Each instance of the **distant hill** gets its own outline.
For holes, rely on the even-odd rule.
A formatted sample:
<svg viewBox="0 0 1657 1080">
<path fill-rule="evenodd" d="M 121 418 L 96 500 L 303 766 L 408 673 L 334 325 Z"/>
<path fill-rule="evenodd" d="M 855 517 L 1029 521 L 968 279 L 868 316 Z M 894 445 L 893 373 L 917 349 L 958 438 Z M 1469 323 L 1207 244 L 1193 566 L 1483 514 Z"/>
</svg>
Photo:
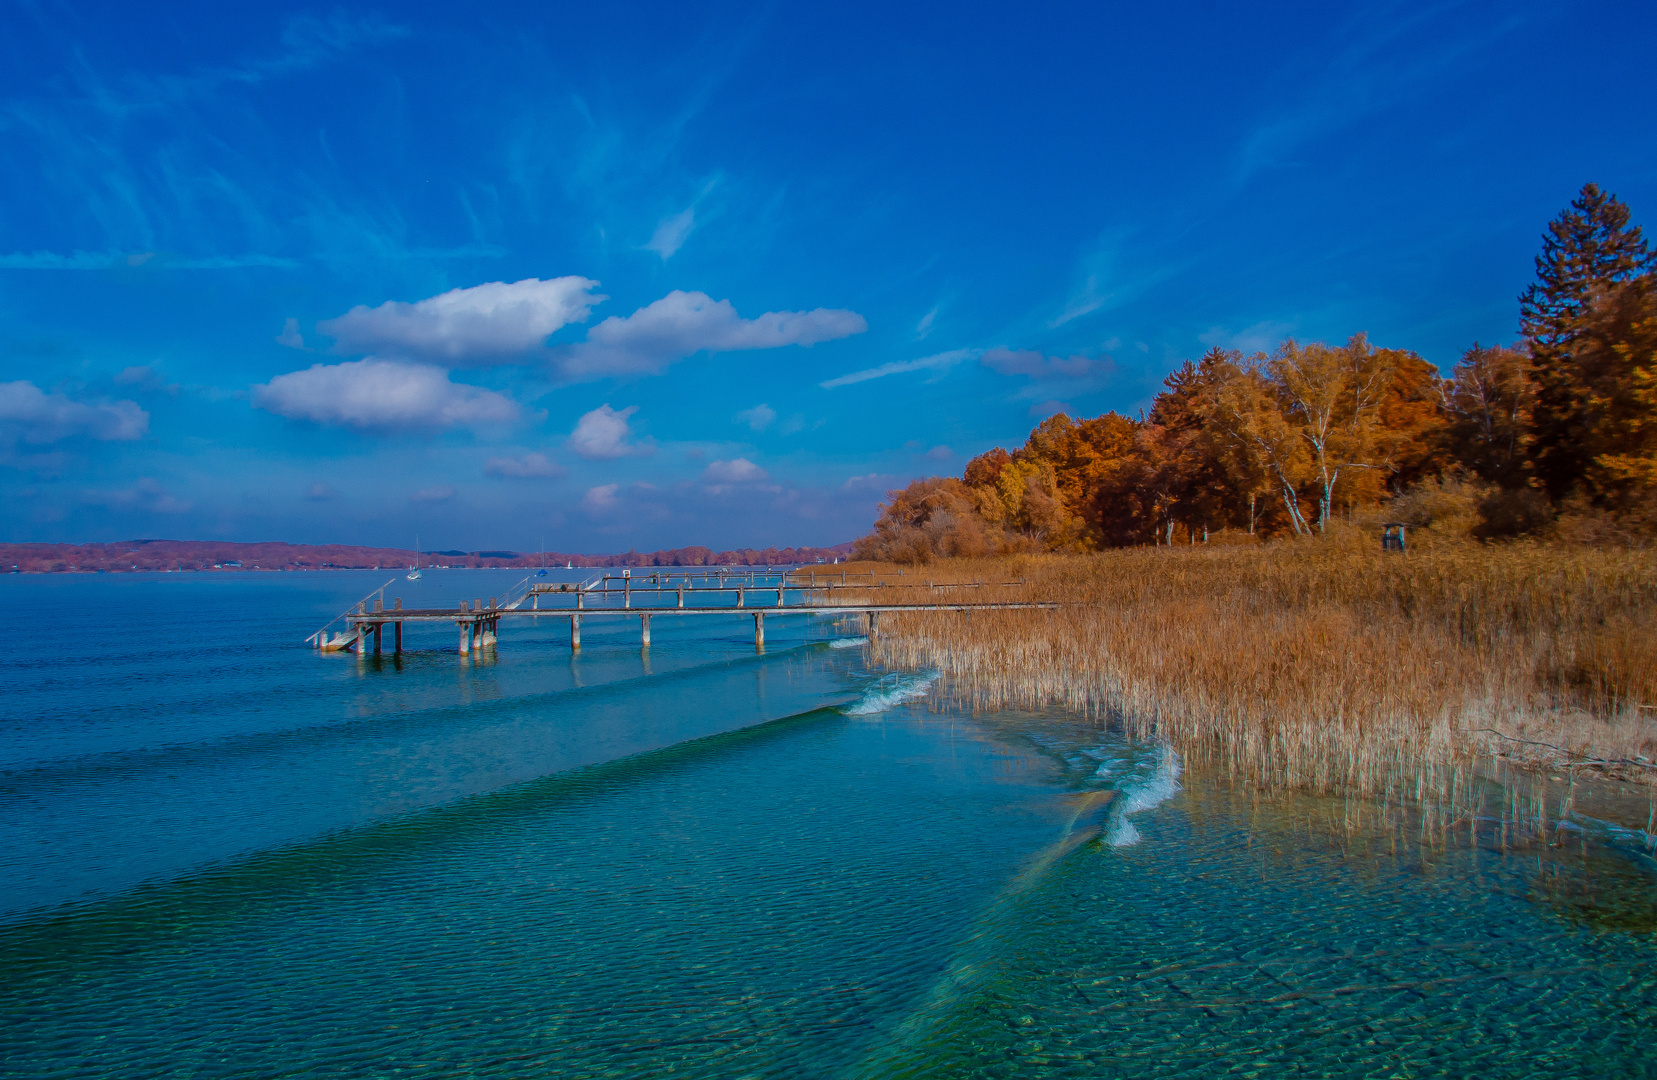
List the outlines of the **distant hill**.
<svg viewBox="0 0 1657 1080">
<path fill-rule="evenodd" d="M 279 542 L 243 543 L 149 539 L 96 544 L 0 544 L 0 572 L 129 572 L 156 571 L 382 569 L 411 566 L 416 556 L 412 550 L 341 545 L 304 545 Z M 632 551 L 619 554 L 525 553 L 497 550 L 424 552 L 421 564 L 448 567 L 531 568 L 545 563 L 550 567 L 570 563 L 578 567 L 637 566 L 769 565 L 827 562 L 845 558 L 852 545 L 848 542 L 831 547 L 769 548 L 720 551 L 698 546 L 643 553 Z"/>
</svg>

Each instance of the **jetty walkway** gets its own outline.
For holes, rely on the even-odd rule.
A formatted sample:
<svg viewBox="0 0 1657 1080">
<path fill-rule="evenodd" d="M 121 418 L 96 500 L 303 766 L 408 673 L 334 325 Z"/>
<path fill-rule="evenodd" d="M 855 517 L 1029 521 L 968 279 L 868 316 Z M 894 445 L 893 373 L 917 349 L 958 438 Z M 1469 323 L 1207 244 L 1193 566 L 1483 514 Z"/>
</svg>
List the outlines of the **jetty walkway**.
<svg viewBox="0 0 1657 1080">
<path fill-rule="evenodd" d="M 387 604 L 385 592 L 398 580 L 393 578 L 304 640 L 321 652 L 381 653 L 383 647 L 402 652 L 404 623 L 453 623 L 458 629 L 458 651 L 461 655 L 497 646 L 502 620 L 556 618 L 568 619 L 571 650 L 580 651 L 582 620 L 619 618 L 639 621 L 642 647 L 650 646 L 653 617 L 747 617 L 753 620 L 755 647 L 763 649 L 765 618 L 795 615 L 864 615 L 870 638 L 878 637 L 880 614 L 1001 609 L 1052 609 L 1054 603 L 975 601 L 970 590 L 1019 585 L 1023 582 L 930 582 L 911 578 L 879 579 L 870 573 L 822 572 L 814 567 L 792 569 L 710 567 L 603 574 L 582 583 L 552 583 L 531 574 L 501 596 L 463 601 L 452 608 L 404 608 L 400 597 Z M 870 599 L 873 591 L 905 590 L 896 601 Z"/>
</svg>

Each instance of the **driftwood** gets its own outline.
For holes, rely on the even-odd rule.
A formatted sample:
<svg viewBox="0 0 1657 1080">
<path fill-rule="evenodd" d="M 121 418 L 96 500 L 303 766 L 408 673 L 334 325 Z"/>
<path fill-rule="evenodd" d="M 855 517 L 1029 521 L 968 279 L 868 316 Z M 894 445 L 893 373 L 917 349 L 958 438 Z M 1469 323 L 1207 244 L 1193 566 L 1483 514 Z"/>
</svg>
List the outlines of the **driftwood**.
<svg viewBox="0 0 1657 1080">
<path fill-rule="evenodd" d="M 1582 760 L 1568 760 L 1562 763 L 1562 767 L 1570 768 L 1581 767 L 1593 767 L 1604 769 L 1621 766 L 1657 770 L 1657 763 L 1636 759 L 1619 758 L 1613 759 L 1597 759 L 1548 743 L 1514 737 L 1492 728 L 1485 727 L 1473 730 L 1492 734 L 1507 741 L 1545 748 L 1556 752 L 1569 758 L 1576 758 Z"/>
</svg>

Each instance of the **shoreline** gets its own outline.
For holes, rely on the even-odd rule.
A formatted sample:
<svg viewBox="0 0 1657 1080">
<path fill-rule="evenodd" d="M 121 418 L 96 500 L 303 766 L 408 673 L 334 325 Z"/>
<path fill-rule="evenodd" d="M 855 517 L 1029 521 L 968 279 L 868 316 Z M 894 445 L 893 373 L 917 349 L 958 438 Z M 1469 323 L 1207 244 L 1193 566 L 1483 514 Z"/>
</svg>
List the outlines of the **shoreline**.
<svg viewBox="0 0 1657 1080">
<path fill-rule="evenodd" d="M 938 561 L 904 569 L 908 581 L 1000 580 L 1007 598 L 1070 601 L 1057 612 L 985 612 L 885 620 L 875 659 L 891 667 L 931 667 L 941 672 L 945 693 L 974 708 L 1060 708 L 1166 742 L 1190 762 L 1213 764 L 1262 789 L 1451 800 L 1492 762 L 1581 781 L 1588 773 L 1646 790 L 1657 784 L 1656 638 L 1648 628 L 1657 612 L 1657 565 L 1633 552 L 1451 545 L 1402 557 L 1338 542 Z"/>
</svg>

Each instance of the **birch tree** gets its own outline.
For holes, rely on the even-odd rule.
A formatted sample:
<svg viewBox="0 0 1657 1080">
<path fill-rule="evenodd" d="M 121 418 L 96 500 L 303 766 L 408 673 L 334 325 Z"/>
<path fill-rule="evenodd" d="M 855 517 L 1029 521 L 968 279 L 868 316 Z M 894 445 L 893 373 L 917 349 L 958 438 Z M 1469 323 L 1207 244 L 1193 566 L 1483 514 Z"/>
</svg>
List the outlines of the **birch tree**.
<svg viewBox="0 0 1657 1080">
<path fill-rule="evenodd" d="M 1325 534 L 1340 477 L 1345 470 L 1375 468 L 1385 463 L 1380 458 L 1377 435 L 1379 407 L 1393 377 L 1396 360 L 1389 351 L 1372 349 L 1363 333 L 1354 335 L 1344 347 L 1332 347 L 1316 343 L 1302 346 L 1289 338 L 1266 366 L 1286 417 L 1308 454 L 1310 469 L 1318 497 L 1318 533 Z"/>
<path fill-rule="evenodd" d="M 1282 409 L 1279 394 L 1267 372 L 1265 358 L 1258 355 L 1248 361 L 1232 360 L 1222 369 L 1213 386 L 1212 418 L 1215 436 L 1243 475 L 1252 477 L 1259 490 L 1275 488 L 1284 506 L 1290 525 L 1297 536 L 1311 532 L 1299 499 L 1299 489 L 1308 474 L 1306 446 Z M 1254 507 L 1251 490 L 1250 515 L 1252 525 Z"/>
</svg>

